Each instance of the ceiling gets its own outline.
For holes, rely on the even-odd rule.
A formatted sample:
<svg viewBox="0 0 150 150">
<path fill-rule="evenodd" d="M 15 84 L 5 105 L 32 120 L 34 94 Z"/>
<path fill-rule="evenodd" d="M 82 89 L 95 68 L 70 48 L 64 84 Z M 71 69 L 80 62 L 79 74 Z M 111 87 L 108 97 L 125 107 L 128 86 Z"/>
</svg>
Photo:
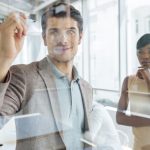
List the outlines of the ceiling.
<svg viewBox="0 0 150 150">
<path fill-rule="evenodd" d="M 28 13 L 35 13 L 39 11 L 44 8 L 52 2 L 56 0 L 0 0 L 0 14 L 3 15 L 7 15 L 9 12 L 14 11 L 18 11 Z"/>
<path fill-rule="evenodd" d="M 5 16 L 6 16 L 10 13 L 14 11 L 26 13 L 24 14 L 27 14 L 27 16 L 30 14 L 37 14 L 43 10 L 46 6 L 55 1 L 57 0 L 0 0 L 0 22 L 4 20 Z M 66 0 L 68 3 L 68 1 L 73 2 L 78 0 Z"/>
<path fill-rule="evenodd" d="M 16 10 L 14 9 L 30 13 L 35 12 L 36 12 L 42 9 L 51 3 L 57 0 L 0 0 L 0 14 L 3 13 L 4 8 L 7 10 L 5 11 Z M 77 0 L 66 0 L 68 2 L 68 1 L 73 2 Z M 64 0 L 62 0 L 64 1 L 66 1 Z"/>
</svg>

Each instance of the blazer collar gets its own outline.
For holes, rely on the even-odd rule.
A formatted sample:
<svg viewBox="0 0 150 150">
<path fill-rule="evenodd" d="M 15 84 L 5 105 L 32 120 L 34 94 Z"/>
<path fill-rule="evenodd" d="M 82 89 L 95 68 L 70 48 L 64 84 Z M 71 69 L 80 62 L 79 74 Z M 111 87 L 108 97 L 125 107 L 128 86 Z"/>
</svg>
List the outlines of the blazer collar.
<svg viewBox="0 0 150 150">
<path fill-rule="evenodd" d="M 47 57 L 46 57 L 48 62 L 51 69 L 51 72 L 53 72 L 53 75 L 54 73 L 57 78 L 62 78 L 67 76 L 59 70 L 58 69 L 52 62 L 49 57 L 48 55 Z M 77 70 L 75 66 L 74 65 L 72 69 L 73 77 L 74 82 L 75 81 L 80 79 L 80 77 Z"/>
</svg>

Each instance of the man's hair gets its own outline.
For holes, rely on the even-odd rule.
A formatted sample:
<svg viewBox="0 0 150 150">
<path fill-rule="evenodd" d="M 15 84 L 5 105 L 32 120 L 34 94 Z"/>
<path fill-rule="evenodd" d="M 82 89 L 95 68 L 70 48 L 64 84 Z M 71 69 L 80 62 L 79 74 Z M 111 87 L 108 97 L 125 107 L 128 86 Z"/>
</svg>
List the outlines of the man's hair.
<svg viewBox="0 0 150 150">
<path fill-rule="evenodd" d="M 45 34 L 47 21 L 49 17 L 55 17 L 59 18 L 70 17 L 76 21 L 77 21 L 80 34 L 83 30 L 83 19 L 80 13 L 76 8 L 69 4 L 64 1 L 60 0 L 56 0 L 58 1 L 54 2 L 47 7 L 45 12 L 43 14 L 41 19 L 42 33 L 43 37 Z"/>
<path fill-rule="evenodd" d="M 150 34 L 144 34 L 137 42 L 136 49 L 137 47 L 137 51 L 138 50 L 149 44 L 150 44 Z"/>
</svg>

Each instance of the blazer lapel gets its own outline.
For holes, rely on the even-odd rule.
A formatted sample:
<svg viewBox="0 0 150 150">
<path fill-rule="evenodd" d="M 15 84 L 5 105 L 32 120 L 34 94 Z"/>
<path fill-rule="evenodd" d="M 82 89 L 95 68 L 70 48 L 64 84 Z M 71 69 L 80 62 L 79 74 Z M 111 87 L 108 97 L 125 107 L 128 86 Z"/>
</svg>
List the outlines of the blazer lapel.
<svg viewBox="0 0 150 150">
<path fill-rule="evenodd" d="M 88 131 L 89 129 L 89 118 L 88 120 L 89 116 L 90 111 L 91 113 L 92 107 L 92 94 L 91 89 L 92 91 L 91 87 L 88 87 L 86 83 L 85 85 L 85 80 L 84 82 L 81 78 L 79 81 L 79 85 L 80 87 L 83 100 L 83 104 L 85 115 L 85 126 L 84 131 Z"/>
<path fill-rule="evenodd" d="M 81 79 L 79 81 L 79 85 L 80 87 L 83 100 L 83 105 L 85 114 L 84 117 L 85 117 L 84 120 L 84 133 L 88 132 L 90 133 L 89 119 L 89 115 L 92 110 L 92 97 L 93 99 L 92 92 L 92 88 L 87 84 L 85 84 L 85 81 Z M 86 143 L 84 145 L 84 149 L 93 150 L 93 147 L 90 145 Z M 92 141 L 92 139 L 89 135 L 88 138 L 88 140 Z M 86 135 L 84 138 L 86 139 Z"/>
<path fill-rule="evenodd" d="M 48 64 L 47 58 L 44 58 L 43 60 L 39 62 L 39 73 L 43 79 L 44 82 L 47 89 L 50 101 L 52 108 L 52 110 L 54 117 L 55 122 L 58 130 L 61 137 L 63 136 L 62 133 L 63 130 L 61 122 L 62 118 L 61 116 L 60 107 L 58 101 L 58 95 L 55 83 L 55 80 L 53 75 L 50 69 L 49 62 Z"/>
</svg>

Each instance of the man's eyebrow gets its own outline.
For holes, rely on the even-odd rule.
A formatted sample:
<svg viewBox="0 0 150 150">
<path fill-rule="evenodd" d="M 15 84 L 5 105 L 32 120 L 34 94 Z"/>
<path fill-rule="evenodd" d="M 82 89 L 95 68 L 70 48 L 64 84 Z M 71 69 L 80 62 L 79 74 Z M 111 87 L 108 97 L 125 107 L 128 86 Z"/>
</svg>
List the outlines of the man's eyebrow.
<svg viewBox="0 0 150 150">
<path fill-rule="evenodd" d="M 50 28 L 47 30 L 51 31 L 49 30 L 54 30 L 55 31 L 59 29 L 55 28 Z"/>
<path fill-rule="evenodd" d="M 49 28 L 48 31 L 58 31 L 60 29 L 56 28 Z M 73 27 L 69 27 L 65 29 L 73 30 L 77 30 L 77 28 Z"/>
<path fill-rule="evenodd" d="M 76 30 L 78 28 L 73 27 L 71 27 L 69 28 L 68 29 Z"/>
</svg>

